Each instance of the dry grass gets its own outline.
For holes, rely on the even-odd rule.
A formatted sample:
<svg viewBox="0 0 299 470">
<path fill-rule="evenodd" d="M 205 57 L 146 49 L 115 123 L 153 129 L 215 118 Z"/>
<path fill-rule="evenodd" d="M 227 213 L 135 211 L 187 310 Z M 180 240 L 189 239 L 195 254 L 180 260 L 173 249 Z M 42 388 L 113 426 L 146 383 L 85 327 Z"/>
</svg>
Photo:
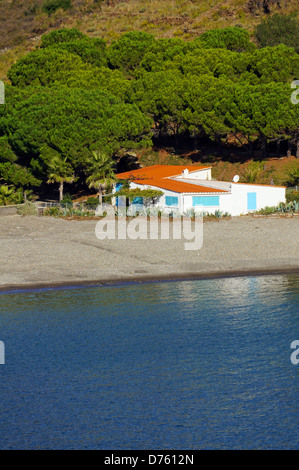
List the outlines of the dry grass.
<svg viewBox="0 0 299 470">
<path fill-rule="evenodd" d="M 94 0 L 73 0 L 73 9 L 66 11 L 59 9 L 51 17 L 42 11 L 43 0 L 0 0 L 0 79 L 5 80 L 7 71 L 18 58 L 34 48 L 38 44 L 42 34 L 51 30 L 61 27 L 75 27 L 90 36 L 97 37 L 102 37 L 110 43 L 124 33 L 132 30 L 145 31 L 153 34 L 157 37 L 179 37 L 186 40 L 193 39 L 205 31 L 212 28 L 239 25 L 251 31 L 261 20 L 263 13 L 253 15 L 248 10 L 247 4 L 248 0 L 155 0 L 105 0 L 101 3 Z M 297 11 L 297 0 L 281 0 L 281 9 L 273 8 L 272 12 L 292 13 Z"/>
<path fill-rule="evenodd" d="M 19 58 L 23 56 L 35 47 L 32 45 L 27 45 L 25 46 L 17 46 L 7 50 L 7 51 L 0 52 L 0 80 L 5 82 L 9 81 L 7 79 L 7 73 L 13 63 L 15 63 Z"/>
<path fill-rule="evenodd" d="M 151 32 L 160 37 L 182 36 L 187 39 L 196 36 L 206 30 L 215 27 L 223 27 L 238 24 L 251 30 L 260 20 L 263 14 L 252 15 L 248 10 L 247 4 L 248 0 L 126 0 L 114 0 L 99 2 L 92 0 L 73 0 L 73 8 L 68 11 L 58 10 L 50 17 L 42 11 L 43 0 L 1 0 L 0 5 L 0 25 L 2 34 L 0 36 L 0 48 L 11 47 L 20 44 L 25 40 L 37 36 L 50 29 L 62 26 L 74 26 L 91 35 L 104 37 L 108 40 L 114 39 L 126 31 L 139 30 Z M 277 11 L 288 13 L 297 11 L 297 0 L 282 0 L 280 9 L 273 7 L 272 13 Z"/>
<path fill-rule="evenodd" d="M 259 184 L 270 184 L 272 179 L 276 185 L 285 185 L 288 179 L 288 173 L 291 169 L 295 169 L 299 167 L 299 161 L 294 156 L 289 158 L 285 157 L 275 158 L 268 158 L 264 161 L 260 163 L 260 170 L 256 176 L 255 182 Z M 219 161 L 213 164 L 212 173 L 213 178 L 218 180 L 231 181 L 234 175 L 238 173 L 241 177 L 246 177 L 252 166 L 258 163 L 248 159 L 246 162 L 242 163 L 239 162 L 233 163 L 226 161 Z"/>
<path fill-rule="evenodd" d="M 184 39 L 192 39 L 208 29 L 216 27 L 225 27 L 237 24 L 251 30 L 259 23 L 263 14 L 253 15 L 247 10 L 247 0 L 226 0 L 222 1 L 214 0 L 129 0 L 109 5 L 103 5 L 100 13 L 94 13 L 72 21 L 72 25 L 91 35 L 104 37 L 109 41 L 115 39 L 125 32 L 133 30 L 146 31 L 160 37 L 180 37 Z M 297 0 L 286 0 L 281 2 L 281 9 L 273 8 L 273 13 L 278 11 L 286 13 L 295 12 L 297 8 Z"/>
</svg>

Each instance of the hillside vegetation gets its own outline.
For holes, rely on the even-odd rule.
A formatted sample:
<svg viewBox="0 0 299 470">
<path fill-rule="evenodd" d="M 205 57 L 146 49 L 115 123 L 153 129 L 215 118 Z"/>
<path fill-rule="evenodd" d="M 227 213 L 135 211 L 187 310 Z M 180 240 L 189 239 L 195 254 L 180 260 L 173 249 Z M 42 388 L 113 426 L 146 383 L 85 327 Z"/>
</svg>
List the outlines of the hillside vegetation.
<svg viewBox="0 0 299 470">
<path fill-rule="evenodd" d="M 126 31 L 113 40 L 107 40 L 99 34 L 83 33 L 84 28 L 70 28 L 77 14 L 88 7 L 88 2 L 72 2 L 68 0 L 45 0 L 49 12 L 42 11 L 45 7 L 45 1 L 31 13 L 35 19 L 45 14 L 48 22 L 53 21 L 58 14 L 68 23 L 68 28 L 55 29 L 39 38 L 32 50 L 19 51 L 21 56 L 9 68 L 6 79 L 6 105 L 0 109 L 0 197 L 16 201 L 24 199 L 24 189 L 37 191 L 44 190 L 48 183 L 57 182 L 62 196 L 64 182 L 77 187 L 99 187 L 100 181 L 116 167 L 126 169 L 137 153 L 142 164 L 156 163 L 154 148 L 157 152 L 166 146 L 173 149 L 173 156 L 166 160 L 179 163 L 184 148 L 191 161 L 213 162 L 218 178 L 225 177 L 231 171 L 229 167 L 221 168 L 221 156 L 232 152 L 243 156 L 240 161 L 257 158 L 261 161 L 243 170 L 243 180 L 292 185 L 299 184 L 299 106 L 290 100 L 294 92 L 290 84 L 299 77 L 298 31 L 299 23 L 295 16 L 268 14 L 255 30 L 254 41 L 251 32 L 239 26 L 209 29 L 193 37 L 163 37 L 144 31 Z M 86 22 L 97 8 L 101 16 L 105 12 L 139 5 L 137 1 L 124 3 L 90 2 L 90 11 L 86 15 Z M 269 155 L 296 155 L 297 159 L 290 159 L 284 171 L 277 173 L 265 161 Z M 264 10 L 271 7 L 271 2 L 264 2 L 259 6 Z M 177 10 L 183 2 L 171 2 Z M 200 2 L 189 2 L 188 7 L 198 6 Z M 253 1 L 246 6 L 253 12 Z M 62 1 L 64 8 L 55 8 Z"/>
<path fill-rule="evenodd" d="M 116 39 L 122 34 L 129 31 L 142 31 L 152 33 L 157 37 L 172 38 L 193 39 L 209 29 L 237 25 L 246 28 L 250 33 L 266 14 L 282 13 L 286 14 L 295 13 L 298 9 L 297 0 L 226 0 L 222 1 L 212 0 L 41 0 L 0 0 L 0 67 L 0 79 L 5 79 L 7 71 L 14 61 L 36 46 L 39 42 L 42 34 L 53 29 L 64 27 L 74 27 L 92 37 L 104 38 L 108 43 Z"/>
</svg>

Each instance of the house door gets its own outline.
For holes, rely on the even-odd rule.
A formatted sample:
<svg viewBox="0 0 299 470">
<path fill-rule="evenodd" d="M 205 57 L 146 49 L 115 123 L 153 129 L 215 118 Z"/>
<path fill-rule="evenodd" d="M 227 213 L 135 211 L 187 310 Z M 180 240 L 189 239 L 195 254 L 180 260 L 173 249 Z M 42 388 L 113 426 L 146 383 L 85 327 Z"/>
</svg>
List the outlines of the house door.
<svg viewBox="0 0 299 470">
<path fill-rule="evenodd" d="M 249 211 L 258 209 L 257 208 L 257 203 L 256 192 L 249 192 L 251 193 L 247 193 L 247 210 Z"/>
</svg>

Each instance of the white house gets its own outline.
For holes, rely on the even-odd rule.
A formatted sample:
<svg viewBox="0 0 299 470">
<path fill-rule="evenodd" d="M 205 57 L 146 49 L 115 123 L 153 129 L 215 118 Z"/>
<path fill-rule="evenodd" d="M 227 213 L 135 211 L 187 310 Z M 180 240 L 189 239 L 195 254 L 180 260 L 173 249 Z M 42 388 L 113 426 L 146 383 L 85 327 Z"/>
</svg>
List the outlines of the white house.
<svg viewBox="0 0 299 470">
<path fill-rule="evenodd" d="M 131 189 L 135 188 L 146 189 L 155 189 L 162 190 L 163 194 L 155 204 L 165 212 L 177 211 L 182 214 L 190 212 L 191 209 L 212 213 L 216 211 L 227 212 L 233 216 L 237 216 L 261 209 L 267 206 L 276 206 L 280 203 L 285 201 L 285 187 L 271 185 L 249 184 L 234 182 L 214 181 L 211 177 L 211 167 L 199 166 L 155 165 L 115 175 L 120 180 L 129 180 Z"/>
</svg>

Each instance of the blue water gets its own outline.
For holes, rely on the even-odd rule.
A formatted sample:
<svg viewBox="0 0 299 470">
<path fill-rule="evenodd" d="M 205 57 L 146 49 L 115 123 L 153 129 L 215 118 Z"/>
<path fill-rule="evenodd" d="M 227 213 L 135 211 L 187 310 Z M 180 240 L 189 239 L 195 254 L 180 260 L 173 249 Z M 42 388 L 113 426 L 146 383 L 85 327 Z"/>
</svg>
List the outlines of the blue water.
<svg viewBox="0 0 299 470">
<path fill-rule="evenodd" d="M 299 339 L 299 275 L 272 276 L 141 284 L 122 286 L 5 294 L 0 296 L 0 338 L 6 345 L 6 365 L 0 365 L 0 449 L 188 449 L 299 449 L 299 367 L 290 362 L 292 340 Z"/>
</svg>

